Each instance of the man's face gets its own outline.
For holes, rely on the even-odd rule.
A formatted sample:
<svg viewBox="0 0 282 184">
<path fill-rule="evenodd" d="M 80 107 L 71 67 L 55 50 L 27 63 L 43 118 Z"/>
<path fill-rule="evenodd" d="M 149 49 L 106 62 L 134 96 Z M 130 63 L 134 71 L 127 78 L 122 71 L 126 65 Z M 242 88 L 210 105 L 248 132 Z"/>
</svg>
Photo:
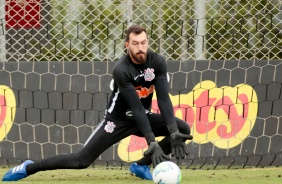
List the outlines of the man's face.
<svg viewBox="0 0 282 184">
<path fill-rule="evenodd" d="M 147 53 L 148 47 L 148 40 L 147 36 L 145 32 L 143 32 L 139 34 L 131 33 L 129 36 L 129 41 L 125 42 L 125 45 L 131 58 L 134 63 L 138 64 L 142 64 L 146 62 Z"/>
</svg>

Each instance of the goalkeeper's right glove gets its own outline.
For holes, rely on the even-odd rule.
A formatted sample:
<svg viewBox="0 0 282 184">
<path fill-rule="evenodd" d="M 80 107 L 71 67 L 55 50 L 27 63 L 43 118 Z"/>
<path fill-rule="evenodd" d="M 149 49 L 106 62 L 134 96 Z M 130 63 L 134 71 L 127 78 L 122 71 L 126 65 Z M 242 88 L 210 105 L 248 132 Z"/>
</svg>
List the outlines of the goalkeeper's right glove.
<svg viewBox="0 0 282 184">
<path fill-rule="evenodd" d="M 151 142 L 147 143 L 149 144 L 149 148 L 144 152 L 144 156 L 151 155 L 152 162 L 153 166 L 154 167 L 160 163 L 162 162 L 170 159 L 169 156 L 165 155 L 162 149 L 156 141 Z M 152 134 L 154 133 L 150 133 L 148 136 L 148 133 L 145 137 L 147 141 L 151 139 L 152 141 L 152 136 L 155 137 Z"/>
<path fill-rule="evenodd" d="M 154 167 L 160 163 L 162 162 L 171 159 L 166 155 L 164 154 L 161 148 L 157 142 L 151 142 L 148 149 L 144 152 L 144 156 L 151 155 L 152 162 L 153 166 Z"/>
</svg>

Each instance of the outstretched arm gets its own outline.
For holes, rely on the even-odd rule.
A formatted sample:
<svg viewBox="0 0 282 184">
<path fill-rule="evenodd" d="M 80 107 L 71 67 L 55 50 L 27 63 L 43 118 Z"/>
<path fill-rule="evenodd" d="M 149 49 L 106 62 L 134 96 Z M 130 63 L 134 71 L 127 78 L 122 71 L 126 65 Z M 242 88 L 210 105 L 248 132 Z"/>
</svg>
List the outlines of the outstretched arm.
<svg viewBox="0 0 282 184">
<path fill-rule="evenodd" d="M 167 72 L 166 65 L 164 59 L 160 57 L 161 64 L 159 68 L 160 68 L 158 75 L 155 86 L 157 96 L 158 104 L 161 113 L 167 125 L 168 131 L 170 132 L 171 138 L 171 147 L 172 153 L 171 151 L 172 156 L 176 156 L 177 159 L 186 157 L 184 156 L 188 154 L 188 150 L 185 143 L 185 140 L 194 138 L 190 135 L 180 133 L 177 126 L 174 115 L 173 106 L 169 97 L 169 88 L 166 74 Z"/>
</svg>

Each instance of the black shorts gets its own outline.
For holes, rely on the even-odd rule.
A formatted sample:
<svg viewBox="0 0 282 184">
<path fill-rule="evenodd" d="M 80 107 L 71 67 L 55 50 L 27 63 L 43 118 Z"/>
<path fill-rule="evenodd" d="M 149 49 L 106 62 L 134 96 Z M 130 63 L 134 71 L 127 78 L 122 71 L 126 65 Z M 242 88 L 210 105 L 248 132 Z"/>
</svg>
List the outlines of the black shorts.
<svg viewBox="0 0 282 184">
<path fill-rule="evenodd" d="M 84 148 L 91 152 L 96 159 L 100 155 L 108 148 L 123 139 L 131 135 L 135 135 L 140 137 L 144 137 L 140 130 L 138 128 L 135 122 L 131 117 L 123 119 L 125 120 L 120 120 L 114 119 L 108 116 L 100 122 L 98 126 L 90 136 L 86 142 Z M 147 113 L 148 118 L 153 132 L 156 137 L 161 136 L 168 136 L 169 134 L 166 124 L 161 114 Z M 184 121 L 176 117 L 176 121 L 178 128 L 181 133 L 190 134 L 190 128 L 188 124 Z"/>
</svg>

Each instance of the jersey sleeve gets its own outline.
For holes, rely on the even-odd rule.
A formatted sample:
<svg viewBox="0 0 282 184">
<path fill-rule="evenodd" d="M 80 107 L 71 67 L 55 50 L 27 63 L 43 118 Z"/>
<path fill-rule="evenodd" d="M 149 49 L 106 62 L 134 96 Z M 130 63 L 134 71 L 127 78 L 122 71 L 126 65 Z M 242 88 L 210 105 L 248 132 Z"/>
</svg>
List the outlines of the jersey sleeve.
<svg viewBox="0 0 282 184">
<path fill-rule="evenodd" d="M 155 137 L 154 136 L 147 116 L 144 108 L 135 90 L 133 85 L 128 77 L 126 73 L 120 70 L 114 70 L 113 75 L 113 77 L 122 97 L 126 102 L 129 106 L 132 112 L 132 114 L 136 122 L 138 129 L 142 132 L 146 139 L 148 144 L 155 141 Z"/>
<path fill-rule="evenodd" d="M 120 92 L 128 91 L 135 88 L 133 86 L 130 82 L 130 80 L 128 74 L 121 69 L 119 68 L 115 68 L 113 71 L 113 76 L 114 80 L 117 85 Z"/>
<path fill-rule="evenodd" d="M 178 128 L 175 119 L 172 102 L 171 101 L 169 95 L 169 88 L 167 78 L 167 69 L 165 60 L 163 57 L 159 56 L 159 64 L 158 69 L 156 75 L 157 75 L 156 78 L 155 88 L 157 97 L 158 106 L 163 117 L 168 127 L 169 132 L 172 133 L 178 131 Z"/>
<path fill-rule="evenodd" d="M 162 56 L 158 55 L 157 58 L 158 56 L 157 60 L 158 60 L 157 64 L 156 68 L 157 66 L 156 80 L 163 79 L 167 80 L 167 71 L 166 62 L 164 58 Z"/>
</svg>

